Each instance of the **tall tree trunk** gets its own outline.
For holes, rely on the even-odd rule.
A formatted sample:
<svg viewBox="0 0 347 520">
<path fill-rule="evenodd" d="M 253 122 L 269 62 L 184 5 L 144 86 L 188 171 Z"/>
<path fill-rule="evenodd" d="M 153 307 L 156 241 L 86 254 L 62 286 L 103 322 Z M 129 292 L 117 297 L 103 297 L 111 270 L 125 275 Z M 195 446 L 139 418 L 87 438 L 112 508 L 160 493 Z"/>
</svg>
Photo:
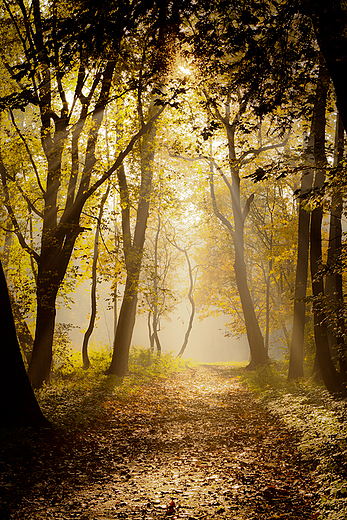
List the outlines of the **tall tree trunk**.
<svg viewBox="0 0 347 520">
<path fill-rule="evenodd" d="M 337 371 L 332 360 L 329 346 L 325 312 L 322 308 L 322 297 L 324 297 L 324 282 L 320 267 L 322 260 L 322 231 L 323 205 L 314 207 L 311 218 L 310 241 L 310 258 L 313 300 L 314 325 L 314 334 L 315 338 L 317 362 L 325 385 L 329 392 L 333 393 L 341 390 L 341 379 L 340 375 Z M 314 154 L 316 171 L 315 175 L 314 188 L 318 190 L 323 188 L 325 175 L 325 168 L 327 164 L 325 152 L 325 133 L 326 121 L 325 114 L 327 93 L 330 81 L 327 70 L 324 65 L 321 65 L 317 93 L 315 112 L 313 116 L 314 122 Z"/>
<path fill-rule="evenodd" d="M 156 233 L 155 237 L 154 250 L 154 264 L 153 287 L 153 292 L 154 296 L 153 301 L 152 329 L 153 330 L 151 338 L 151 351 L 155 350 L 154 349 L 154 343 L 157 349 L 157 353 L 160 357 L 162 349 L 158 334 L 159 323 L 158 302 L 158 249 L 159 239 L 161 228 L 161 219 L 159 214 L 158 217 L 158 224 Z"/>
<path fill-rule="evenodd" d="M 246 332 L 250 350 L 251 358 L 248 368 L 252 369 L 268 360 L 268 355 L 264 345 L 264 341 L 256 315 L 248 284 L 246 265 L 244 255 L 244 225 L 250 209 L 250 206 L 253 200 L 253 194 L 249 197 L 243 210 L 241 209 L 240 194 L 240 178 L 238 172 L 233 168 L 231 191 L 232 205 L 234 220 L 234 230 L 233 239 L 235 251 L 235 261 L 234 268 L 237 286 L 241 301 L 245 322 Z"/>
<path fill-rule="evenodd" d="M 178 249 L 183 252 L 186 258 L 188 268 L 190 284 L 188 294 L 188 298 L 191 305 L 191 311 L 187 328 L 182 346 L 177 356 L 177 357 L 181 357 L 184 353 L 188 345 L 190 335 L 192 328 L 195 315 L 195 302 L 193 294 L 194 286 L 193 270 L 192 269 L 191 264 L 188 253 L 186 249 L 180 248 L 175 244 Z"/>
<path fill-rule="evenodd" d="M 237 287 L 241 302 L 245 323 L 246 331 L 250 352 L 250 362 L 247 368 L 252 369 L 259 365 L 264 364 L 268 359 L 268 355 L 265 348 L 264 340 L 255 311 L 253 302 L 249 288 L 244 252 L 244 227 L 254 195 L 250 195 L 242 209 L 241 205 L 240 184 L 240 166 L 241 162 L 236 155 L 235 138 L 235 132 L 238 125 L 239 121 L 247 106 L 246 102 L 240 102 L 238 111 L 231 122 L 231 95 L 230 91 L 227 95 L 225 106 L 225 115 L 221 114 L 214 101 L 211 103 L 214 111 L 217 117 L 223 124 L 227 135 L 229 164 L 231 179 L 231 184 L 226 176 L 220 168 L 218 170 L 230 193 L 232 210 L 234 222 L 234 229 L 230 222 L 222 215 L 218 209 L 214 191 L 213 176 L 213 166 L 210 161 L 210 190 L 213 208 L 214 213 L 228 230 L 233 241 L 235 253 L 235 258 L 234 269 Z"/>
<path fill-rule="evenodd" d="M 288 379 L 295 379 L 303 377 L 304 373 L 304 350 L 305 314 L 306 305 L 304 299 L 306 296 L 308 272 L 309 246 L 310 224 L 310 214 L 304 196 L 311 191 L 313 180 L 313 170 L 312 169 L 304 173 L 301 182 L 299 201 L 298 230 L 298 243 L 295 284 L 293 320 L 292 339 L 291 337 L 289 364 Z"/>
<path fill-rule="evenodd" d="M 241 302 L 251 357 L 248 369 L 252 369 L 264 363 L 269 359 L 264 345 L 264 341 L 255 312 L 253 303 L 249 289 L 244 254 L 244 223 L 248 215 L 253 198 L 253 194 L 249 197 L 242 212 L 241 210 L 240 195 L 240 179 L 237 171 L 232 178 L 232 186 L 222 173 L 223 181 L 227 184 L 231 195 L 234 220 L 234 229 L 229 221 L 220 212 L 217 205 L 214 188 L 213 170 L 213 166 L 210 162 L 210 191 L 213 209 L 214 213 L 228 230 L 233 240 L 235 255 L 234 269 L 237 287 Z"/>
<path fill-rule="evenodd" d="M 138 285 L 142 263 L 143 251 L 148 217 L 151 192 L 152 188 L 153 166 L 155 151 L 156 126 L 154 124 L 147 134 L 143 137 L 141 145 L 141 182 L 134 235 L 133 241 L 131 243 L 130 222 L 130 202 L 124 167 L 117 171 L 120 185 L 120 192 L 122 207 L 122 217 L 124 249 L 127 275 L 123 299 L 119 314 L 117 328 L 114 341 L 112 358 L 110 366 L 106 373 L 122 377 L 127 373 L 130 347 L 135 323 L 138 292 Z M 154 99 L 150 111 L 159 114 L 159 109 L 155 106 Z"/>
<path fill-rule="evenodd" d="M 95 233 L 94 244 L 92 271 L 91 303 L 91 312 L 89 324 L 84 336 L 82 348 L 82 354 L 83 368 L 87 370 L 90 366 L 90 361 L 88 353 L 88 343 L 94 329 L 97 312 L 97 296 L 96 292 L 97 286 L 97 266 L 99 254 L 99 243 L 100 227 L 103 215 L 104 206 L 109 194 L 110 188 L 110 184 L 109 184 L 104 195 L 101 200 L 99 209 L 97 225 Z"/>
<path fill-rule="evenodd" d="M 41 427 L 46 427 L 50 426 L 49 422 L 45 419 L 40 409 L 26 373 L 17 338 L 15 328 L 5 277 L 0 263 L 0 327 L 2 339 L 0 345 L 0 428 Z"/>
<path fill-rule="evenodd" d="M 342 252 L 342 222 L 343 200 L 341 190 L 336 187 L 332 197 L 330 215 L 329 238 L 328 256 L 327 260 L 328 270 L 328 274 L 326 278 L 326 294 L 335 304 L 335 312 L 340 314 L 344 305 L 343 286 L 341 269 L 338 264 L 340 256 Z M 342 333 L 345 328 L 345 323 L 343 317 L 337 319 L 338 334 L 333 331 L 329 331 L 328 338 L 331 351 L 338 357 L 340 365 L 340 370 L 342 374 L 346 375 L 345 342 Z M 344 147 L 344 129 L 340 115 L 337 113 L 335 136 L 335 142 L 334 165 L 339 171 L 338 176 L 342 174 L 341 169 L 343 165 Z"/>
</svg>

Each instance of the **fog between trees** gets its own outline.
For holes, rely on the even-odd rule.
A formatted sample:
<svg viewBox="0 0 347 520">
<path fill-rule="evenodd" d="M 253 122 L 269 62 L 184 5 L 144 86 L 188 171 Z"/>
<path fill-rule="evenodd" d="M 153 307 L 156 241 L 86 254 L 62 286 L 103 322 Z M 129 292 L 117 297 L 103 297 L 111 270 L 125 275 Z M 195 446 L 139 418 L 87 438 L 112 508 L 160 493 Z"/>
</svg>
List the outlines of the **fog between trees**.
<svg viewBox="0 0 347 520">
<path fill-rule="evenodd" d="M 344 281 L 344 246 L 341 228 L 344 200 L 344 133 L 340 131 L 346 120 L 341 65 L 346 58 L 341 6 L 334 3 L 324 8 L 314 2 L 294 4 L 283 2 L 178 2 L 161 6 L 151 2 L 107 3 L 107 10 L 90 2 L 43 4 L 37 1 L 2 3 L 2 61 L 0 161 L 2 208 L 2 258 L 18 334 L 32 386 L 39 388 L 50 379 L 53 352 L 75 320 L 61 329 L 56 326 L 56 307 L 73 305 L 76 288 L 89 279 L 97 244 L 99 257 L 94 283 L 110 286 L 109 307 L 117 303 L 111 336 L 113 357 L 107 374 L 125 376 L 137 315 L 147 320 L 151 348 L 159 354 L 166 346 L 161 330 L 165 322 L 188 297 L 191 312 L 197 312 L 195 319 L 218 315 L 228 317 L 227 334 L 248 338 L 250 370 L 268 361 L 272 342 L 282 340 L 291 363 L 290 378 L 302 377 L 304 364 L 319 371 L 330 392 L 343 392 L 346 378 Z M 300 334 L 292 342 L 293 302 L 296 297 Z M 306 220 L 305 231 L 298 231 L 299 205 Z M 331 20 L 341 23 L 331 39 Z M 301 263 L 297 261 L 298 251 L 310 252 Z M 99 207 L 108 195 L 102 212 Z"/>
</svg>

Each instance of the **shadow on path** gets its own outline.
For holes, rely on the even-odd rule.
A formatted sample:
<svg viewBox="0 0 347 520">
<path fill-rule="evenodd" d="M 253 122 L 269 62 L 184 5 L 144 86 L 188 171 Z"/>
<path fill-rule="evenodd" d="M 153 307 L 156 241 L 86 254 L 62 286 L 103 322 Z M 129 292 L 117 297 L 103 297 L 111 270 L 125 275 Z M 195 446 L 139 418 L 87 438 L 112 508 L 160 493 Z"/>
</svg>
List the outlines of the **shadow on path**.
<svg viewBox="0 0 347 520">
<path fill-rule="evenodd" d="M 11 499 L 6 515 L 10 520 L 68 520 L 77 518 L 87 520 L 107 520 L 117 518 L 149 520 L 164 518 L 208 519 L 213 518 L 243 520 L 259 519 L 270 520 L 275 519 L 302 520 L 315 518 L 315 487 L 311 477 L 314 469 L 310 461 L 303 460 L 297 450 L 295 437 L 257 403 L 252 396 L 230 373 L 228 368 L 201 367 L 195 372 L 188 370 L 169 379 L 156 381 L 142 388 L 137 395 L 123 401 L 110 398 L 104 405 L 107 418 L 105 425 L 80 433 L 83 443 L 77 441 L 69 457 L 62 438 L 61 453 L 55 448 L 52 452 L 52 463 L 39 473 L 39 479 L 32 476 L 30 467 L 24 468 L 29 478 L 34 478 L 34 484 L 27 488 L 27 496 L 18 496 L 17 510 Z"/>
</svg>

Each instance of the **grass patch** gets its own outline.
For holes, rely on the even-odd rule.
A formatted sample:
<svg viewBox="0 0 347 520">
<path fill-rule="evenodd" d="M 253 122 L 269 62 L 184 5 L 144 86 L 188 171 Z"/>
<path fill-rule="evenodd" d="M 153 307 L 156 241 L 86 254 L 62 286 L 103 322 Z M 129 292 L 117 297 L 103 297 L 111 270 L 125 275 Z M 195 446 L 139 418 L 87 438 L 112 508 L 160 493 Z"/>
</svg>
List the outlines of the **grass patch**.
<svg viewBox="0 0 347 520">
<path fill-rule="evenodd" d="M 268 364 L 252 372 L 239 371 L 239 377 L 273 414 L 282 419 L 290 429 L 300 433 L 300 443 L 299 448 L 306 457 L 315 459 L 317 463 L 316 471 L 320 489 L 320 520 L 342 520 L 346 519 L 347 502 L 347 399 L 336 400 L 320 385 L 311 381 L 287 381 L 287 364 L 278 362 Z"/>
<path fill-rule="evenodd" d="M 168 377 L 175 372 L 185 369 L 185 363 L 181 360 L 168 353 L 163 354 L 159 357 L 151 354 L 148 349 L 134 348 L 130 351 L 129 366 L 129 372 L 123 379 L 116 376 L 106 376 L 104 373 L 111 361 L 111 353 L 106 350 L 92 351 L 90 355 L 91 365 L 90 370 L 83 370 L 81 364 L 80 353 L 70 355 L 68 364 L 55 373 L 50 384 L 37 391 L 37 398 L 42 411 L 55 427 L 71 430 L 78 430 L 103 424 L 107 418 L 104 406 L 105 402 L 112 399 L 123 400 L 137 393 L 142 386 L 157 378 Z"/>
</svg>

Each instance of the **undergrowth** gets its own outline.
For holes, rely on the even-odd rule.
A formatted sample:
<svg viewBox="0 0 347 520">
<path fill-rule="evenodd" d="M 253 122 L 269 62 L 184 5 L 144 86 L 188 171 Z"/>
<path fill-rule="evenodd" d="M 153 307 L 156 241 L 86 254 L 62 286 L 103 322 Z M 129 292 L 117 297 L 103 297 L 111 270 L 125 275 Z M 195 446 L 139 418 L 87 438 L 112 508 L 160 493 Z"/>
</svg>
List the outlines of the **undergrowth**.
<svg viewBox="0 0 347 520">
<path fill-rule="evenodd" d="M 112 354 L 105 349 L 90 352 L 91 368 L 87 370 L 82 369 L 80 353 L 70 353 L 69 362 L 54 372 L 51 383 L 37 392 L 38 401 L 45 416 L 55 427 L 71 430 L 100 425 L 107 419 L 104 403 L 111 399 L 122 400 L 139 391 L 140 387 L 157 378 L 166 377 L 184 368 L 184 362 L 180 359 L 176 359 L 171 353 L 165 353 L 159 356 L 151 354 L 149 350 L 138 348 L 131 348 L 129 363 L 129 372 L 123 379 L 116 376 L 105 375 L 105 371 L 109 367 Z"/>
<path fill-rule="evenodd" d="M 252 372 L 242 371 L 241 379 L 251 391 L 257 394 L 265 407 L 285 422 L 289 428 L 300 433 L 300 450 L 309 458 L 315 460 L 317 464 L 316 469 L 318 482 L 320 487 L 320 511 L 319 520 L 342 520 L 346 519 L 347 503 L 347 401 L 334 399 L 324 388 L 311 380 L 287 381 L 287 366 L 283 363 L 276 362 L 260 368 Z"/>
</svg>

